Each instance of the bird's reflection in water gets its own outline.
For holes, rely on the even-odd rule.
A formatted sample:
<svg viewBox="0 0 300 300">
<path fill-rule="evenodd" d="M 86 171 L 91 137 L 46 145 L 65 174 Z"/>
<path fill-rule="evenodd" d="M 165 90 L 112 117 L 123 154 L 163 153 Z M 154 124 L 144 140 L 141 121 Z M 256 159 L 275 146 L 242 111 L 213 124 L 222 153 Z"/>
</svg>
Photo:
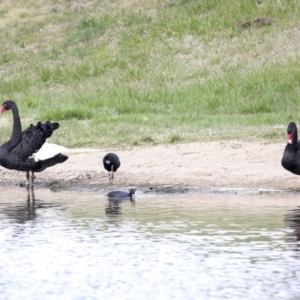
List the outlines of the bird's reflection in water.
<svg viewBox="0 0 300 300">
<path fill-rule="evenodd" d="M 35 199 L 34 186 L 32 185 L 30 186 L 26 186 L 27 194 L 27 202 L 33 201 L 32 202 L 33 207 L 35 203 Z"/>
<path fill-rule="evenodd" d="M 6 206 L 1 209 L 1 213 L 3 213 L 12 223 L 19 224 L 24 224 L 27 222 L 35 223 L 38 216 L 44 215 L 45 210 L 60 207 L 60 210 L 63 210 L 60 204 L 50 202 L 46 202 L 40 199 L 36 199 L 34 194 L 34 190 L 32 189 L 27 197 L 27 201 L 18 201 L 17 203 Z"/>
<path fill-rule="evenodd" d="M 37 216 L 36 211 L 36 207 L 29 201 L 23 205 L 16 205 L 3 209 L 2 211 L 11 221 L 15 223 L 22 224 L 26 223 L 27 221 L 31 221 L 35 219 Z"/>
<path fill-rule="evenodd" d="M 113 200 L 108 200 L 108 203 L 106 208 L 105 211 L 107 215 L 118 215 L 122 214 L 122 210 L 121 201 L 116 201 L 115 199 Z"/>
<path fill-rule="evenodd" d="M 10 221 L 14 222 L 18 224 L 23 224 L 27 222 L 27 221 L 31 221 L 35 219 L 37 217 L 36 210 L 36 201 L 33 187 L 26 187 L 27 193 L 27 201 L 26 201 L 21 204 L 16 204 L 9 206 L 7 206 L 0 211 L 8 217 L 9 217 Z"/>
<path fill-rule="evenodd" d="M 298 207 L 294 209 L 289 211 L 285 216 L 285 222 L 286 226 L 292 229 L 292 230 L 289 236 L 289 240 L 294 242 L 297 243 L 297 251 L 299 251 L 300 243 L 300 207 Z"/>
<path fill-rule="evenodd" d="M 132 198 L 124 197 L 108 197 L 108 203 L 106 207 L 105 211 L 107 215 L 118 215 L 122 214 L 122 203 L 125 202 L 129 201 L 133 204 L 136 202 L 131 199 Z"/>
</svg>

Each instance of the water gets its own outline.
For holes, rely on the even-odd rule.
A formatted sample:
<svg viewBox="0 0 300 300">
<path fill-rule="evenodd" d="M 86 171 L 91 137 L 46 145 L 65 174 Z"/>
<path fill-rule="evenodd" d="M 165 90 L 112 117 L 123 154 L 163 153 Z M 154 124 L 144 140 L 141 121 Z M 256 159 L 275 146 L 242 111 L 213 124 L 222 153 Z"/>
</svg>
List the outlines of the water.
<svg viewBox="0 0 300 300">
<path fill-rule="evenodd" d="M 27 204 L 25 192 L 22 188 L 9 189 L 1 187 L 0 192 L 0 289 L 1 299 L 167 299 L 300 299 L 300 244 L 297 240 L 300 236 L 300 195 L 283 194 L 263 195 L 215 195 L 211 194 L 193 195 L 153 195 L 137 194 L 137 203 L 127 201 L 110 205 L 105 196 L 99 192 L 83 192 L 73 191 L 53 192 L 41 189 L 36 190 L 36 201 L 34 206 Z"/>
</svg>

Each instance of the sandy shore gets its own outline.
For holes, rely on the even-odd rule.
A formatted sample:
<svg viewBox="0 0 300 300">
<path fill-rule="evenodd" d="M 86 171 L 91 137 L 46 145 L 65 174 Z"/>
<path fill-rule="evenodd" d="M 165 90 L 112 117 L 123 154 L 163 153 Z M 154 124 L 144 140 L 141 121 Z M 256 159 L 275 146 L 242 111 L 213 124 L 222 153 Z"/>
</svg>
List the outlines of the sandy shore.
<svg viewBox="0 0 300 300">
<path fill-rule="evenodd" d="M 246 189 L 287 190 L 293 190 L 300 187 L 300 178 L 283 169 L 281 165 L 281 157 L 286 144 L 232 141 L 216 141 L 218 142 L 181 144 L 173 145 L 162 145 L 146 147 L 137 147 L 127 150 L 105 149 L 76 149 L 66 162 L 48 169 L 41 173 L 37 173 L 36 184 L 52 188 L 64 188 L 81 186 L 104 189 L 112 189 L 108 184 L 108 175 L 102 164 L 102 159 L 107 152 L 114 152 L 120 157 L 121 166 L 116 175 L 117 184 L 113 188 L 137 187 L 146 190 L 172 189 L 193 190 Z M 8 170 L 0 167 L 0 184 L 5 185 L 9 184 L 18 185 L 25 183 L 25 174 L 20 172 Z"/>
</svg>

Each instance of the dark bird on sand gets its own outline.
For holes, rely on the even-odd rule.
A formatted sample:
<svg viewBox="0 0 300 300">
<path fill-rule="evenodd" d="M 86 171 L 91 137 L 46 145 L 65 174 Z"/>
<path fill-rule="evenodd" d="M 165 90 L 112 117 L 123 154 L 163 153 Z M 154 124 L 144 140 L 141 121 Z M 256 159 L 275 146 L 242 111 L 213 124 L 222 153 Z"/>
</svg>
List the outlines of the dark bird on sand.
<svg viewBox="0 0 300 300">
<path fill-rule="evenodd" d="M 26 187 L 30 185 L 33 187 L 35 177 L 34 173 L 43 171 L 47 168 L 66 161 L 69 157 L 62 154 L 60 150 L 64 147 L 55 144 L 51 144 L 51 151 L 47 151 L 47 145 L 46 141 L 53 133 L 53 132 L 59 128 L 59 123 L 47 121 L 46 123 L 39 122 L 35 125 L 31 125 L 23 131 L 21 125 L 18 108 L 15 102 L 11 100 L 7 100 L 1 105 L 0 114 L 4 113 L 5 111 L 12 110 L 13 118 L 13 128 L 11 137 L 7 142 L 0 146 L 0 165 L 8 169 L 26 172 L 26 180 L 27 178 Z M 43 151 L 43 159 L 39 159 L 39 151 Z M 48 153 L 48 157 L 45 157 L 45 153 Z M 31 173 L 31 183 L 30 180 L 30 171 Z"/>
<path fill-rule="evenodd" d="M 112 153 L 109 153 L 104 156 L 103 161 L 104 168 L 108 171 L 109 181 L 110 185 L 111 184 L 115 183 L 114 172 L 116 172 L 120 166 L 121 164 L 119 158 L 116 154 Z"/>
</svg>

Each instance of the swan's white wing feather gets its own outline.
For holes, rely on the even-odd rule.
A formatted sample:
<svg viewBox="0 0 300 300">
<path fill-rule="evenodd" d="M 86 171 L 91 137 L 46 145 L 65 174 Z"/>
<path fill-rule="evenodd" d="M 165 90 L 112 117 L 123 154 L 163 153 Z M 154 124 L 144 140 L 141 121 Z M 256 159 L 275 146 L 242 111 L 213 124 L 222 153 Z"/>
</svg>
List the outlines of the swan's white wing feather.
<svg viewBox="0 0 300 300">
<path fill-rule="evenodd" d="M 49 143 L 46 141 L 39 151 L 33 154 L 31 157 L 35 159 L 35 161 L 41 160 L 45 160 L 50 158 L 60 153 L 63 154 L 67 154 L 71 151 L 69 149 L 63 146 L 58 145 Z"/>
<path fill-rule="evenodd" d="M 30 158 L 34 158 L 36 160 L 35 161 L 48 159 L 60 153 L 68 156 L 77 154 L 98 152 L 101 150 L 97 149 L 87 149 L 83 148 L 79 149 L 69 149 L 63 146 L 58 145 L 49 143 L 46 140 L 46 142 L 39 151 L 33 154 Z"/>
</svg>

